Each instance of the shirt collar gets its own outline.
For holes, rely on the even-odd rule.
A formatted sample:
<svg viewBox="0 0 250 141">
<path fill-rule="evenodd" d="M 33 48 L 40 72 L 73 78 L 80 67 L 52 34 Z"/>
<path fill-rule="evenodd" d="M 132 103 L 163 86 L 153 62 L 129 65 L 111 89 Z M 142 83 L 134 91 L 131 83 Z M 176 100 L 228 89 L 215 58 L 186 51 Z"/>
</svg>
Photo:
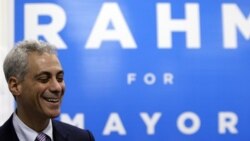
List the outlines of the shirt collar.
<svg viewBox="0 0 250 141">
<path fill-rule="evenodd" d="M 20 140 L 30 141 L 34 141 L 38 134 L 39 133 L 30 128 L 24 123 L 22 122 L 15 112 L 14 111 L 13 118 L 13 125 L 19 139 Z M 52 140 L 53 141 L 53 130 L 51 118 L 48 125 L 42 132 L 49 136 Z"/>
</svg>

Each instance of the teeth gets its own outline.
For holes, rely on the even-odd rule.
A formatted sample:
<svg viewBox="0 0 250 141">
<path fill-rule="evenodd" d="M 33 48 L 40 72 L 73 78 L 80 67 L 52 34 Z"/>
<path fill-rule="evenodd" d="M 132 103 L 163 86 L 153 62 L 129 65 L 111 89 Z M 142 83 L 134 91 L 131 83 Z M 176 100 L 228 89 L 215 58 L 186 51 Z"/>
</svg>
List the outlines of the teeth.
<svg viewBox="0 0 250 141">
<path fill-rule="evenodd" d="M 48 98 L 49 99 L 45 99 L 49 102 L 58 102 L 59 100 L 60 99 L 56 99 Z"/>
</svg>

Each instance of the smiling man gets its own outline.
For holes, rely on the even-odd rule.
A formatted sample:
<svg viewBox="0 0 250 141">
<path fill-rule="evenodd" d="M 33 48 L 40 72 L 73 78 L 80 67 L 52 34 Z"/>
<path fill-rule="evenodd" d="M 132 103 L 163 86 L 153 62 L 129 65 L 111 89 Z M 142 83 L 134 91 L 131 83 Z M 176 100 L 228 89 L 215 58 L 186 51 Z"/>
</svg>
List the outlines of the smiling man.
<svg viewBox="0 0 250 141">
<path fill-rule="evenodd" d="M 5 59 L 3 68 L 10 92 L 13 94 L 16 102 L 16 110 L 0 129 L 0 140 L 3 141 L 94 141 L 94 138 L 89 130 L 83 130 L 73 126 L 58 121 L 52 120 L 60 114 L 60 107 L 65 90 L 64 73 L 61 65 L 56 53 L 55 47 L 48 43 L 40 41 L 26 40 L 16 44 L 16 47 L 11 50 Z"/>
</svg>

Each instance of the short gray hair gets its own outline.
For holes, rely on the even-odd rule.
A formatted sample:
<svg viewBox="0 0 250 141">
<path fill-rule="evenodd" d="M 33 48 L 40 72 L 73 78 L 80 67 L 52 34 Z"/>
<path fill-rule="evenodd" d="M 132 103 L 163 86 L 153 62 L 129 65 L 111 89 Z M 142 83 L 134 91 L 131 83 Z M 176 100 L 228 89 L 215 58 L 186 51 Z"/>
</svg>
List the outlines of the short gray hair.
<svg viewBox="0 0 250 141">
<path fill-rule="evenodd" d="M 53 54 L 57 54 L 57 52 L 55 46 L 49 43 L 43 41 L 31 40 L 25 40 L 17 43 L 14 48 L 13 47 L 7 55 L 4 61 L 3 67 L 6 80 L 8 81 L 11 76 L 13 76 L 17 77 L 18 80 L 21 81 L 23 80 L 27 72 L 28 60 L 28 54 L 31 53 L 37 53 L 41 55 L 41 54 L 46 53 Z"/>
</svg>

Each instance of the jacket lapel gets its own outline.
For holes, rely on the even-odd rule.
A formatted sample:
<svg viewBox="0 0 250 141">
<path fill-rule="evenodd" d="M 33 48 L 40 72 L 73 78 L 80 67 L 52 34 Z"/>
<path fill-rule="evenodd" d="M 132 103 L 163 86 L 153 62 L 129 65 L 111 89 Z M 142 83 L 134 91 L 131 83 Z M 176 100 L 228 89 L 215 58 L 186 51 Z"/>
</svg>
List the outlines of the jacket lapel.
<svg viewBox="0 0 250 141">
<path fill-rule="evenodd" d="M 57 121 L 52 120 L 53 132 L 54 141 L 67 141 L 68 140 L 67 137 L 68 134 L 67 133 L 63 128 L 63 127 L 59 125 Z"/>
<path fill-rule="evenodd" d="M 4 123 L 5 124 L 1 126 L 1 131 L 3 131 L 0 136 L 1 136 L 0 139 L 1 140 L 15 141 L 19 141 L 19 140 L 16 133 L 14 128 L 12 118 L 13 120 L 13 113 L 10 118 Z"/>
</svg>

